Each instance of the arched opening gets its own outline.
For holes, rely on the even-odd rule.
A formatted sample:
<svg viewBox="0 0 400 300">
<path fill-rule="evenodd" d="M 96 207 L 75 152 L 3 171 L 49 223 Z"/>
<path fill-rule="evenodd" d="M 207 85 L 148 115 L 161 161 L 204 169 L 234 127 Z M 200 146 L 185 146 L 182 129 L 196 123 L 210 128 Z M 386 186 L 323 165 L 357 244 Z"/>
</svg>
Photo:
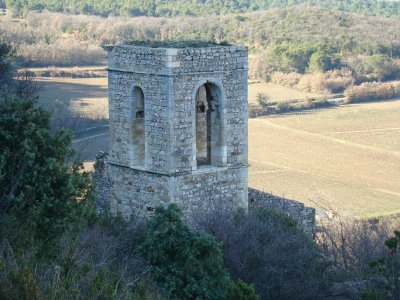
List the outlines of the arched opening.
<svg viewBox="0 0 400 300">
<path fill-rule="evenodd" d="M 225 161 L 223 154 L 222 130 L 221 107 L 222 94 L 220 88 L 212 83 L 208 82 L 199 87 L 196 94 L 196 158 L 197 166 L 211 165 L 222 166 Z"/>
<path fill-rule="evenodd" d="M 144 95 L 142 89 L 136 86 L 132 89 L 131 96 L 132 99 L 131 104 L 131 117 L 130 140 L 131 154 L 130 154 L 132 166 L 144 166 L 145 160 L 145 110 Z"/>
</svg>

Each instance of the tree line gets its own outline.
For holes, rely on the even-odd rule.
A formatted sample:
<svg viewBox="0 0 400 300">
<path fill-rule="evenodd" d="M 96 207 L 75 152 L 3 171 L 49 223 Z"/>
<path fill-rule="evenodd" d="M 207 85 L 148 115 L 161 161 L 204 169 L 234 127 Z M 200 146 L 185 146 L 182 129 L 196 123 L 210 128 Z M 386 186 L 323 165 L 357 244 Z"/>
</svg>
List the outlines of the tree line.
<svg viewBox="0 0 400 300">
<path fill-rule="evenodd" d="M 139 0 L 123 0 L 119 1 L 103 0 L 63 0 L 59 1 L 53 0 L 2 0 L 0 3 L 6 3 L 7 7 L 12 9 L 16 15 L 21 14 L 27 10 L 32 10 L 41 11 L 45 9 L 55 12 L 63 12 L 75 14 L 84 14 L 104 16 L 114 15 L 127 16 L 151 16 L 162 17 L 185 16 L 218 15 L 249 12 L 263 9 L 292 7 L 298 5 L 319 7 L 329 9 L 377 16 L 394 17 L 400 17 L 400 3 L 396 1 L 354 0 L 343 0 L 339 1 L 321 0 L 228 0 L 224 1 L 214 0 L 173 0 L 169 1 L 157 0 L 151 0 L 147 1 Z"/>
<path fill-rule="evenodd" d="M 237 15 L 165 18 L 143 17 L 134 18 L 114 17 L 104 18 L 96 16 L 73 15 L 45 12 L 30 12 L 19 23 L 6 19 L 0 24 L 0 32 L 4 39 L 18 45 L 18 54 L 35 65 L 84 65 L 97 64 L 104 60 L 104 52 L 100 46 L 106 44 L 122 43 L 128 41 L 160 41 L 197 40 L 245 45 L 249 47 L 250 65 L 250 77 L 271 80 L 274 72 L 295 73 L 304 74 L 315 72 L 323 72 L 344 68 L 352 70 L 356 83 L 377 80 L 392 80 L 400 77 L 400 41 L 399 20 L 363 16 L 340 12 L 334 12 L 318 8 L 308 8 L 274 9 Z"/>
</svg>

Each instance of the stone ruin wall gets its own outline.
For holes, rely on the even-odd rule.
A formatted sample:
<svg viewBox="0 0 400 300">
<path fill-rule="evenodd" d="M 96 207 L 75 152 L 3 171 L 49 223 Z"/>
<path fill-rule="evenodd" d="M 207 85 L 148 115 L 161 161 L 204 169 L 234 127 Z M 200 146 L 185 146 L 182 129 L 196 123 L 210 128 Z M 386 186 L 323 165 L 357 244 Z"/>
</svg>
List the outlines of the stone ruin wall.
<svg viewBox="0 0 400 300">
<path fill-rule="evenodd" d="M 260 191 L 255 189 L 249 188 L 248 191 L 249 207 L 249 211 L 257 210 L 263 208 L 272 209 L 279 212 L 283 213 L 296 219 L 301 226 L 305 231 L 311 235 L 315 235 L 316 226 L 315 219 L 315 208 L 306 207 L 303 203 L 297 201 L 284 198 Z"/>
</svg>

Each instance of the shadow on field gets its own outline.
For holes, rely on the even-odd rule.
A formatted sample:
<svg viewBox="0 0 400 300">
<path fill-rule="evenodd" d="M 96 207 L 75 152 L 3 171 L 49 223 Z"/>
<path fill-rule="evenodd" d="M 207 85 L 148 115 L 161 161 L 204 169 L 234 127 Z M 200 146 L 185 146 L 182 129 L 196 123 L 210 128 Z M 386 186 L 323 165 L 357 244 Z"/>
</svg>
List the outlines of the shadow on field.
<svg viewBox="0 0 400 300">
<path fill-rule="evenodd" d="M 87 99 L 107 98 L 107 83 L 105 78 L 94 78 L 76 79 L 62 78 L 50 79 L 42 78 L 37 80 L 37 83 L 42 86 L 42 90 L 40 93 L 40 103 L 47 105 L 51 103 L 56 99 L 68 104 L 73 100 L 82 98 Z"/>
</svg>

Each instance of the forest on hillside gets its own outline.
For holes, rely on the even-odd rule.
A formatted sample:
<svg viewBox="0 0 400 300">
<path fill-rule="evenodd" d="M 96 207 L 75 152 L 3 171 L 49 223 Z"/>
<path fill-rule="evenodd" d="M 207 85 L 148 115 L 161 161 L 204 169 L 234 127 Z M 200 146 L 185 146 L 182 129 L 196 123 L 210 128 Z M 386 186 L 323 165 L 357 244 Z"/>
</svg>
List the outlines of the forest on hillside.
<svg viewBox="0 0 400 300">
<path fill-rule="evenodd" d="M 217 0 L 171 0 L 167 1 L 163 0 L 121 0 L 117 1 L 105 0 L 62 0 L 58 1 L 52 0 L 1 0 L 0 3 L 4 8 L 5 5 L 12 10 L 15 15 L 21 15 L 28 10 L 42 11 L 44 9 L 55 12 L 62 12 L 76 14 L 84 14 L 104 16 L 114 15 L 125 16 L 151 16 L 162 17 L 185 16 L 218 15 L 256 11 L 261 9 L 294 7 L 299 5 L 306 6 L 312 6 L 340 11 L 350 12 L 369 15 L 391 17 L 400 17 L 400 2 L 396 1 L 356 0 L 342 0 L 338 1 L 324 0 L 227 0 L 223 1 Z"/>
<path fill-rule="evenodd" d="M 3 39 L 15 45 L 25 64 L 32 66 L 45 66 L 52 65 L 61 66 L 92 65 L 104 62 L 105 54 L 101 46 L 129 41 L 148 40 L 155 41 L 200 40 L 220 43 L 225 42 L 249 46 L 250 62 L 250 77 L 272 80 L 271 75 L 275 72 L 302 74 L 344 69 L 350 70 L 357 82 L 376 80 L 392 80 L 399 77 L 400 63 L 400 20 L 377 17 L 370 17 L 340 12 L 334 12 L 318 8 L 291 8 L 289 9 L 274 9 L 237 15 L 165 18 L 145 17 L 130 18 L 118 17 L 103 18 L 98 16 L 70 15 L 46 12 L 41 13 L 30 12 L 17 22 L 11 19 L 4 18 L 0 24 L 0 31 Z M 353 82 L 345 79 L 348 85 Z"/>
</svg>

